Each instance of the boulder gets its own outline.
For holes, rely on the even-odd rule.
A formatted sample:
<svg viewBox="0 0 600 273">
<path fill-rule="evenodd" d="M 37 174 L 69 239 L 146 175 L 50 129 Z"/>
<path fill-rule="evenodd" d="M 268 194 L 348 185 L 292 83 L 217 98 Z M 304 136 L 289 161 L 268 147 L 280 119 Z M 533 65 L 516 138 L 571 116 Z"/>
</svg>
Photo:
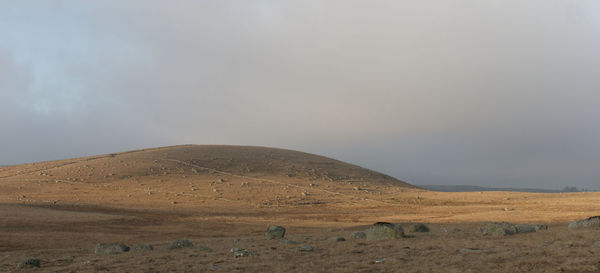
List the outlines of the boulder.
<svg viewBox="0 0 600 273">
<path fill-rule="evenodd" d="M 366 233 L 361 231 L 355 231 L 350 234 L 350 238 L 353 239 L 365 239 L 366 237 Z"/>
<path fill-rule="evenodd" d="M 189 248 L 193 248 L 194 246 L 194 244 L 190 241 L 189 240 L 184 238 L 173 242 L 170 246 L 169 249 L 174 249 Z"/>
<path fill-rule="evenodd" d="M 274 239 L 282 239 L 285 235 L 286 230 L 284 227 L 280 226 L 269 226 L 266 232 L 265 233 L 265 238 L 269 240 Z"/>
<path fill-rule="evenodd" d="M 484 235 L 490 235 L 497 236 L 512 235 L 517 233 L 517 227 L 514 225 L 510 223 L 504 222 L 491 222 L 487 224 L 486 225 L 479 228 L 480 232 Z"/>
<path fill-rule="evenodd" d="M 600 216 L 593 216 L 595 217 L 590 217 L 586 219 L 578 220 L 569 224 L 568 227 L 570 229 L 594 228 L 600 228 Z"/>
<path fill-rule="evenodd" d="M 536 225 L 528 224 L 518 224 L 516 225 L 515 226 L 518 234 L 519 233 L 528 233 L 535 232 L 538 230 Z"/>
<path fill-rule="evenodd" d="M 429 227 L 422 223 L 411 223 L 408 229 L 409 232 L 428 232 L 430 231 Z"/>
<path fill-rule="evenodd" d="M 296 245 L 297 245 L 300 243 L 292 240 L 284 239 L 281 242 L 285 244 Z"/>
<path fill-rule="evenodd" d="M 449 229 L 447 228 L 441 228 L 441 231 L 445 233 L 457 233 L 462 231 L 461 229 L 454 227 Z"/>
<path fill-rule="evenodd" d="M 347 240 L 343 237 L 335 236 L 337 237 L 334 237 L 328 238 L 328 241 L 332 241 L 337 242 L 345 241 Z"/>
<path fill-rule="evenodd" d="M 41 263 L 40 259 L 35 258 L 31 258 L 20 262 L 18 265 L 19 268 L 32 268 L 37 267 L 38 269 L 41 265 Z"/>
<path fill-rule="evenodd" d="M 137 244 L 132 247 L 133 251 L 151 251 L 153 250 L 153 246 L 149 244 Z"/>
<path fill-rule="evenodd" d="M 260 255 L 256 252 L 250 250 L 238 248 L 232 248 L 230 251 L 236 259 L 237 258 L 242 257 L 258 256 Z"/>
<path fill-rule="evenodd" d="M 117 254 L 125 252 L 128 252 L 131 248 L 123 244 L 97 244 L 94 250 L 95 255 L 113 254 Z"/>
<path fill-rule="evenodd" d="M 536 231 L 541 230 L 548 230 L 548 225 L 546 224 L 530 224 L 533 225 L 535 227 Z"/>
<path fill-rule="evenodd" d="M 482 253 L 483 251 L 482 249 L 472 248 L 463 248 L 459 249 L 459 252 L 462 253 Z"/>
<path fill-rule="evenodd" d="M 404 232 L 403 228 L 399 225 L 385 222 L 377 222 L 367 230 L 366 235 L 366 240 L 382 240 L 395 239 L 404 237 Z"/>
<path fill-rule="evenodd" d="M 312 252 L 316 249 L 313 246 L 309 245 L 304 245 L 306 246 L 302 246 L 298 248 L 298 251 L 305 252 Z"/>
</svg>

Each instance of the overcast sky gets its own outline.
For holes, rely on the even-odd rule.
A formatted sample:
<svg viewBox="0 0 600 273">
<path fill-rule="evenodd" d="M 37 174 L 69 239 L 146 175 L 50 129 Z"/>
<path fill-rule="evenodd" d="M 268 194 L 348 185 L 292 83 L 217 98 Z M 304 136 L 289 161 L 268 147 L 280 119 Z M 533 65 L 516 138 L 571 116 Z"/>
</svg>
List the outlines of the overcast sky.
<svg viewBox="0 0 600 273">
<path fill-rule="evenodd" d="M 600 187 L 600 1 L 590 0 L 497 0 L 329 1 L 317 0 L 277 1 L 254 0 L 176 1 L 135 0 L 103 1 L 52 1 L 0 0 L 0 165 L 56 159 L 175 144 L 234 144 L 270 146 L 300 150 L 325 155 L 384 172 L 414 184 L 466 184 L 486 186 L 560 188 L 569 185 L 581 187 Z"/>
</svg>

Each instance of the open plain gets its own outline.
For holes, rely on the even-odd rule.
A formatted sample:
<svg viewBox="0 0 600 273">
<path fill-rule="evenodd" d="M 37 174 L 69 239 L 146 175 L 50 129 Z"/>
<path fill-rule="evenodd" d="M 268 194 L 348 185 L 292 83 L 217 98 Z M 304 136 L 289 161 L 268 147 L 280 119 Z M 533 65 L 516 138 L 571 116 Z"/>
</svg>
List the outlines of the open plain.
<svg viewBox="0 0 600 273">
<path fill-rule="evenodd" d="M 356 166 L 324 157 L 293 151 L 260 147 L 183 145 L 64 160 L 0 167 L 0 271 L 5 272 L 415 272 L 600 272 L 600 228 L 569 230 L 568 222 L 600 214 L 600 193 L 567 193 L 549 194 L 502 192 L 443 193 L 422 190 L 397 179 Z M 478 228 L 490 221 L 516 223 L 544 223 L 549 229 L 530 233 L 499 236 L 482 235 Z M 349 237 L 353 231 L 365 231 L 375 222 L 397 223 L 404 227 L 407 236 L 398 239 L 371 241 Z M 151 244 L 154 250 L 134 250 L 117 254 L 94 254 L 95 245 L 121 243 L 128 245 Z M 286 227 L 285 240 L 266 240 L 264 234 L 269 224 Z M 170 249 L 171 242 L 183 238 L 190 239 L 194 247 Z M 426 223 L 430 232 L 409 232 L 408 228 L 412 222 Z M 41 267 L 19 268 L 18 263 L 30 258 L 40 259 Z M 255 255 L 237 258 L 231 252 L 232 248 L 251 250 Z M 313 246 L 312 251 L 300 251 L 302 246 Z M 329 240 L 334 237 L 344 237 L 345 241 Z"/>
</svg>

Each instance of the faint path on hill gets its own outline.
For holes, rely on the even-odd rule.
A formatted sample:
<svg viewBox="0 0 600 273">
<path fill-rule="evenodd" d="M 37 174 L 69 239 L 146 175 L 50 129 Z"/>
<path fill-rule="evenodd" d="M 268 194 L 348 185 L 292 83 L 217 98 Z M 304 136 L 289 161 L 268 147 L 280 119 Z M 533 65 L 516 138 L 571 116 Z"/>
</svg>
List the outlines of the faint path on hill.
<svg viewBox="0 0 600 273">
<path fill-rule="evenodd" d="M 318 191 L 326 193 L 333 195 L 343 196 L 345 197 L 356 198 L 356 196 L 352 195 L 345 194 L 322 189 L 309 188 L 293 184 L 272 180 L 263 178 L 259 178 L 230 173 L 207 167 L 201 166 L 191 163 L 180 160 L 169 158 L 165 158 L 161 159 L 164 160 L 179 163 L 191 167 L 209 171 L 225 175 L 230 176 L 257 181 L 261 181 L 269 183 L 276 184 L 293 187 L 310 191 Z M 390 205 L 396 205 L 396 204 L 379 200 L 369 198 L 368 200 L 362 200 L 364 201 L 368 201 Z"/>
</svg>

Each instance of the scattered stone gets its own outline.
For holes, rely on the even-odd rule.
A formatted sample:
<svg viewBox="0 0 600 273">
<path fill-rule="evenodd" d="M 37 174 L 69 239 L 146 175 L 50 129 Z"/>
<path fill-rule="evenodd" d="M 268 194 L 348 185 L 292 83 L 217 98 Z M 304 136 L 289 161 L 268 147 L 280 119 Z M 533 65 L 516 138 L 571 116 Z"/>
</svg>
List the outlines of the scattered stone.
<svg viewBox="0 0 600 273">
<path fill-rule="evenodd" d="M 260 255 L 256 252 L 250 250 L 238 248 L 233 248 L 229 251 L 234 254 L 232 255 L 236 258 L 243 257 L 258 256 Z"/>
<path fill-rule="evenodd" d="M 345 241 L 347 240 L 343 237 L 338 236 L 329 238 L 328 237 L 328 241 L 332 241 L 337 242 Z"/>
<path fill-rule="evenodd" d="M 593 245 L 596 247 L 600 247 L 600 240 L 596 241 Z"/>
<path fill-rule="evenodd" d="M 306 246 L 302 246 L 298 248 L 298 251 L 305 252 L 312 252 L 316 249 L 313 246 L 309 245 L 304 245 Z"/>
<path fill-rule="evenodd" d="M 595 217 L 590 217 L 586 219 L 579 220 L 571 223 L 568 226 L 569 229 L 593 228 L 600 228 L 600 216 L 593 216 Z"/>
<path fill-rule="evenodd" d="M 387 259 L 388 258 L 379 258 L 381 259 L 377 259 L 373 260 L 373 264 L 374 263 L 376 264 L 385 262 Z"/>
<path fill-rule="evenodd" d="M 117 254 L 125 252 L 128 252 L 131 248 L 123 244 L 97 244 L 94 250 L 95 255 L 112 254 Z"/>
<path fill-rule="evenodd" d="M 367 236 L 365 232 L 359 231 L 355 231 L 350 234 L 350 238 L 353 239 L 366 239 Z"/>
<path fill-rule="evenodd" d="M 19 268 L 31 268 L 35 267 L 39 268 L 41 266 L 41 262 L 40 259 L 35 258 L 31 258 L 24 261 L 21 261 L 18 265 Z"/>
<path fill-rule="evenodd" d="M 194 244 L 190 241 L 184 238 L 173 242 L 170 246 L 169 249 L 174 249 L 189 248 L 193 248 L 194 246 Z"/>
<path fill-rule="evenodd" d="M 448 229 L 446 228 L 441 228 L 441 231 L 447 233 L 457 233 L 463 230 L 460 229 L 455 227 L 453 228 Z"/>
<path fill-rule="evenodd" d="M 546 224 L 532 224 L 530 225 L 534 225 L 536 229 L 536 231 L 541 230 L 548 230 L 548 225 Z"/>
<path fill-rule="evenodd" d="M 429 227 L 422 223 L 411 223 L 408 229 L 409 232 L 428 232 L 430 231 Z"/>
<path fill-rule="evenodd" d="M 482 253 L 483 251 L 484 250 L 473 248 L 461 248 L 459 251 L 459 252 L 464 253 Z"/>
<path fill-rule="evenodd" d="M 274 239 L 282 239 L 285 235 L 286 230 L 284 227 L 278 226 L 269 226 L 266 232 L 265 233 L 265 238 L 269 240 Z"/>
<path fill-rule="evenodd" d="M 479 228 L 480 232 L 484 235 L 490 235 L 497 236 L 512 235 L 517 233 L 517 229 L 516 226 L 510 223 L 504 222 L 491 222 L 487 224 L 486 225 Z"/>
<path fill-rule="evenodd" d="M 151 251 L 153 250 L 153 246 L 149 244 L 137 244 L 132 247 L 133 251 Z"/>
<path fill-rule="evenodd" d="M 198 246 L 196 249 L 199 251 L 211 252 L 214 251 L 210 248 L 206 246 Z"/>
<path fill-rule="evenodd" d="M 517 233 L 527 233 L 536 232 L 537 230 L 536 226 L 535 225 L 527 224 L 519 224 L 515 226 L 517 231 Z"/>
<path fill-rule="evenodd" d="M 298 245 L 299 243 L 295 241 L 286 239 L 284 239 L 283 238 L 282 243 L 287 244 L 294 245 Z"/>
<path fill-rule="evenodd" d="M 366 233 L 366 240 L 382 240 L 395 239 L 404 237 L 404 232 L 403 228 L 399 225 L 385 222 L 378 222 L 371 226 Z"/>
</svg>

